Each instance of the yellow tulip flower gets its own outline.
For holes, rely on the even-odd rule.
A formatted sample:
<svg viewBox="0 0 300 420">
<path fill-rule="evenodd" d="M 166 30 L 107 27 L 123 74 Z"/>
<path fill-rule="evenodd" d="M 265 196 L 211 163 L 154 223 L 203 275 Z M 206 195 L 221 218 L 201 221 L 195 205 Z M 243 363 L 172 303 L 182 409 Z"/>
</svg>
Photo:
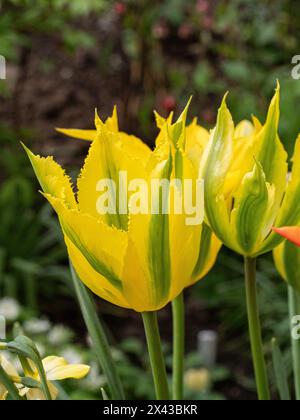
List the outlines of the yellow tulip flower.
<svg viewBox="0 0 300 420">
<path fill-rule="evenodd" d="M 66 379 L 80 379 L 84 377 L 88 374 L 90 367 L 86 365 L 74 364 L 69 364 L 63 357 L 50 356 L 43 359 L 42 363 L 45 371 L 49 389 L 52 399 L 56 399 L 58 394 L 56 387 L 50 382 Z M 0 355 L 0 362 L 3 369 L 15 384 L 19 391 L 20 396 L 26 396 L 27 400 L 44 400 L 45 397 L 41 389 L 35 388 L 27 388 L 21 384 L 21 377 L 13 365 L 2 355 Z M 37 370 L 30 360 L 27 360 L 32 370 L 25 372 L 26 376 L 39 382 L 40 380 Z M 5 399 L 7 395 L 5 388 L 0 384 L 0 399 Z"/>
<path fill-rule="evenodd" d="M 156 114 L 157 124 L 160 130 L 154 152 L 136 137 L 119 131 L 116 107 L 112 116 L 103 123 L 96 113 L 95 122 L 96 130 L 59 130 L 71 136 L 91 141 L 87 158 L 77 182 L 77 193 L 75 197 L 71 181 L 60 166 L 51 157 L 43 158 L 35 155 L 26 149 L 45 196 L 58 214 L 70 259 L 81 281 L 96 294 L 102 298 L 119 306 L 133 309 L 139 312 L 152 311 L 160 309 L 179 295 L 183 289 L 205 275 L 214 263 L 221 244 L 202 221 L 192 224 L 186 223 L 192 216 L 185 206 L 181 213 L 175 209 L 176 196 L 182 204 L 184 200 L 185 188 L 167 187 L 167 203 L 168 211 L 140 188 L 134 187 L 136 180 L 144 180 L 146 190 L 152 186 L 153 180 L 158 180 L 160 198 L 165 191 L 160 181 L 178 181 L 192 180 L 195 186 L 198 180 L 198 165 L 193 157 L 195 150 L 200 156 L 208 139 L 208 133 L 194 122 L 186 128 L 187 107 L 177 121 L 172 124 L 172 116 L 165 119 Z M 107 190 L 105 204 L 98 192 L 103 189 L 101 181 L 109 179 L 115 187 Z M 194 191 L 191 200 L 199 206 L 204 204 L 201 196 L 197 203 Z M 103 213 L 99 212 L 109 201 L 108 209 Z M 156 211 L 148 211 L 150 204 Z M 125 174 L 125 180 L 119 176 Z M 138 206 L 142 211 L 135 211 Z M 132 187 L 129 192 L 128 183 Z"/>
<path fill-rule="evenodd" d="M 240 254 L 249 257 L 255 257 L 271 250 L 283 240 L 272 231 L 272 226 L 279 226 L 295 224 L 300 220 L 300 136 L 297 140 L 292 174 L 290 179 L 287 183 L 287 155 L 278 135 L 280 89 L 278 85 L 270 105 L 266 122 L 262 126 L 256 118 L 253 125 L 243 123 L 240 130 L 235 129 L 231 115 L 226 105 L 226 97 L 223 101 L 218 113 L 217 124 L 211 135 L 200 169 L 205 181 L 205 203 L 207 219 L 213 231 L 225 245 Z M 241 135 L 236 135 L 237 130 Z"/>
</svg>

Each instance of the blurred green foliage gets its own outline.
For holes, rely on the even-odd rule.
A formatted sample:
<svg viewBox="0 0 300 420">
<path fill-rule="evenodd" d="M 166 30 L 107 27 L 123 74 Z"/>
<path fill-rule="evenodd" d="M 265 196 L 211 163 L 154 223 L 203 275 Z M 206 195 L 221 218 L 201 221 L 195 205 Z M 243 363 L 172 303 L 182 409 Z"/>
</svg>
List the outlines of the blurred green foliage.
<svg viewBox="0 0 300 420">
<path fill-rule="evenodd" d="M 79 46 L 88 47 L 93 46 L 93 38 L 86 32 L 76 27 L 75 21 L 93 12 L 101 12 L 107 3 L 107 0 L 74 0 L 70 1 L 64 0 L 0 0 L 0 52 L 9 60 L 16 60 L 18 56 L 18 48 L 23 47 L 30 47 L 32 41 L 30 36 L 37 33 L 50 35 L 49 34 L 61 33 L 65 45 L 73 50 Z"/>
<path fill-rule="evenodd" d="M 38 318 L 32 317 L 18 302 L 11 299 L 0 299 L 0 306 L 18 307 L 14 318 L 10 320 L 7 331 L 7 339 L 12 340 L 15 336 L 20 334 L 25 335 L 34 341 L 37 346 L 42 358 L 53 355 L 58 355 L 65 358 L 70 363 L 87 363 L 91 368 L 89 375 L 81 381 L 68 380 L 58 384 L 60 393 L 59 399 L 101 399 L 100 389 L 103 387 L 108 393 L 106 378 L 98 365 L 96 356 L 87 335 L 79 342 L 74 331 L 69 327 L 63 324 L 52 324 L 47 317 L 42 316 Z M 127 399 L 132 400 L 152 400 L 156 398 L 152 383 L 150 361 L 146 347 L 146 343 L 136 338 L 127 338 L 111 346 L 112 356 L 117 366 Z M 206 399 L 221 400 L 226 398 L 214 390 L 217 385 L 231 377 L 231 373 L 223 366 L 216 366 L 210 371 L 206 370 L 203 366 L 199 352 L 193 352 L 186 355 L 185 364 L 185 370 L 195 369 L 204 371 L 208 377 L 202 384 L 196 383 L 193 387 L 187 386 L 185 390 L 185 398 L 200 400 Z M 169 371 L 171 373 L 172 361 L 171 346 L 163 342 L 163 347 Z M 19 367 L 17 357 L 5 351 L 5 355 L 15 367 Z M 169 380 L 171 384 L 171 374 Z"/>
<path fill-rule="evenodd" d="M 48 205 L 38 207 L 39 200 L 32 174 L 21 146 L 16 138 L 16 134 L 6 129 L 0 127 L 0 145 L 1 149 L 0 164 L 1 168 L 0 185 L 0 295 L 13 297 L 19 300 L 33 310 L 37 310 L 37 302 L 39 294 L 50 299 L 54 294 L 54 282 L 58 280 L 60 285 L 63 280 L 68 281 L 68 269 L 64 266 L 65 256 L 61 234 L 56 221 L 52 215 Z M 23 139 L 27 139 L 27 132 L 18 133 Z"/>
</svg>

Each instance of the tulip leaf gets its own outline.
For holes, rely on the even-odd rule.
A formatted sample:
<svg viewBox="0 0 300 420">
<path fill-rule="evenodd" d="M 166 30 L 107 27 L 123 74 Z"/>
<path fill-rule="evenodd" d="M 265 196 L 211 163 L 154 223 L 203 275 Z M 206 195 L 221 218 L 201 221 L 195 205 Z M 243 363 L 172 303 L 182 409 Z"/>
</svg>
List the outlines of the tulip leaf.
<svg viewBox="0 0 300 420">
<path fill-rule="evenodd" d="M 89 292 L 79 278 L 71 263 L 70 265 L 72 280 L 86 326 L 93 343 L 97 359 L 106 376 L 108 382 L 108 386 L 113 399 L 125 399 L 123 388 L 116 369 L 116 365 L 113 360 L 109 344 L 106 335 L 105 330 L 100 319 L 97 315 L 95 306 Z"/>
</svg>

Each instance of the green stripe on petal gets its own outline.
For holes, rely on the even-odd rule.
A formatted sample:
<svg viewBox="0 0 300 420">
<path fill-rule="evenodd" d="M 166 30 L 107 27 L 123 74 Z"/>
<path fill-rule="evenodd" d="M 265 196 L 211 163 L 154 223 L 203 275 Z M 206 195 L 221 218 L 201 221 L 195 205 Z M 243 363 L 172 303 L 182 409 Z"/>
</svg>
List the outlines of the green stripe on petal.
<svg viewBox="0 0 300 420">
<path fill-rule="evenodd" d="M 202 226 L 201 238 L 200 247 L 200 251 L 199 256 L 193 271 L 192 278 L 195 279 L 199 279 L 201 276 L 201 274 L 204 270 L 207 263 L 207 257 L 210 251 L 212 235 L 213 235 L 212 231 L 204 222 Z"/>
<path fill-rule="evenodd" d="M 61 219 L 61 225 L 64 232 L 73 244 L 75 246 L 76 246 L 89 263 L 94 270 L 101 275 L 107 279 L 113 286 L 119 290 L 122 290 L 122 282 L 115 274 L 111 268 L 107 266 L 94 255 L 84 246 L 76 232 Z"/>
<path fill-rule="evenodd" d="M 254 152 L 255 158 L 261 163 L 265 176 L 267 182 L 275 186 L 274 204 L 272 216 L 273 218 L 272 222 L 273 224 L 276 216 L 277 216 L 285 190 L 286 185 L 287 165 L 287 154 L 278 136 L 278 131 L 279 117 L 280 113 L 279 109 L 280 89 L 278 84 L 275 94 L 270 105 L 266 122 L 262 129 L 259 133 L 256 140 L 257 150 Z"/>
<path fill-rule="evenodd" d="M 276 227 L 287 226 L 291 226 L 298 225 L 300 221 L 300 134 L 296 141 L 294 152 L 293 161 L 293 166 L 291 176 L 287 184 L 286 188 L 286 192 L 282 203 L 280 209 L 278 216 L 274 224 Z M 266 239 L 260 252 L 268 252 L 278 245 L 282 242 L 282 238 L 278 235 L 272 232 L 267 239 Z"/>
<path fill-rule="evenodd" d="M 48 194 L 44 194 L 58 215 L 62 229 L 67 238 L 82 255 L 93 269 L 110 283 L 115 289 L 122 290 L 122 283 L 119 277 L 123 268 L 123 260 L 127 244 L 127 233 L 107 225 L 101 222 L 89 215 L 80 213 L 77 209 L 68 209 L 62 201 L 53 197 Z M 75 267 L 77 262 L 73 261 Z"/>
<path fill-rule="evenodd" d="M 264 174 L 261 165 L 255 161 L 253 172 L 246 174 L 239 189 L 236 194 L 234 208 L 231 215 L 231 223 L 236 234 L 239 243 L 245 254 L 249 255 L 257 245 L 259 245 L 262 239 L 266 218 L 273 203 L 274 195 L 274 188 L 266 183 Z"/>
<path fill-rule="evenodd" d="M 166 200 L 162 186 L 159 187 L 159 202 L 160 206 L 159 210 L 159 214 L 153 214 L 150 221 L 149 230 L 148 259 L 151 278 L 153 285 L 153 290 L 156 296 L 155 299 L 157 304 L 167 298 L 170 289 L 171 275 L 171 263 L 169 237 L 169 214 L 165 214 L 164 215 L 164 210 L 169 211 L 167 209 L 163 209 L 163 204 L 167 205 L 166 201 L 169 201 L 169 186 L 168 191 L 168 200 Z M 170 180 L 172 169 L 172 157 L 170 152 L 169 159 L 165 162 L 160 174 L 160 179 Z"/>
<path fill-rule="evenodd" d="M 223 194 L 223 190 L 225 179 L 232 161 L 233 149 L 234 124 L 230 113 L 226 105 L 226 95 L 218 112 L 217 123 L 215 128 L 212 133 L 208 144 L 201 161 L 199 173 L 204 178 L 204 187 L 206 216 L 212 229 L 220 239 L 228 246 L 236 250 L 238 249 L 234 236 L 232 235 L 229 220 L 229 209 L 230 205 Z"/>
</svg>

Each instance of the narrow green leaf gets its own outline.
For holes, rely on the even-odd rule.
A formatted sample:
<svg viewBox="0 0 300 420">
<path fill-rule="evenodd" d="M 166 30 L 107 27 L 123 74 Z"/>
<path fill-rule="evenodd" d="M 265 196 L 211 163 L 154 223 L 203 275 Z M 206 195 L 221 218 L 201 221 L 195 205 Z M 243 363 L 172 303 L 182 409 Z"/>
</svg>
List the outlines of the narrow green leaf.
<svg viewBox="0 0 300 420">
<path fill-rule="evenodd" d="M 112 358 L 110 347 L 103 327 L 97 315 L 96 310 L 90 295 L 83 283 L 79 279 L 72 265 L 70 265 L 73 283 L 87 329 L 92 340 L 95 351 L 100 365 L 107 379 L 112 399 L 117 399 L 124 400 L 125 398 L 123 388 L 116 370 L 116 367 Z"/>
<path fill-rule="evenodd" d="M 109 400 L 109 398 L 104 388 L 102 386 L 101 388 L 101 392 L 103 400 Z"/>
<path fill-rule="evenodd" d="M 286 367 L 285 367 L 281 351 L 277 343 L 277 342 L 276 338 L 272 338 L 272 351 L 273 363 L 275 372 L 277 387 L 279 393 L 280 399 L 286 401 L 290 401 L 291 399 L 286 372 Z"/>
</svg>

